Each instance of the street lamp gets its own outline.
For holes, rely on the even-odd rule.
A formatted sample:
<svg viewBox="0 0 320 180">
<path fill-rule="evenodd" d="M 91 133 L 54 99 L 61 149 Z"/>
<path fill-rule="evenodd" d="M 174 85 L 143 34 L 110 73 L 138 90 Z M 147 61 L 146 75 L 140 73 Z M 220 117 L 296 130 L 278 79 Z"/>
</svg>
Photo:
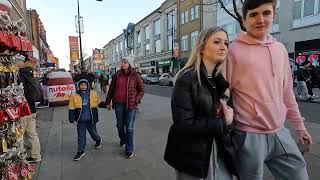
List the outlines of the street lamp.
<svg viewBox="0 0 320 180">
<path fill-rule="evenodd" d="M 83 33 L 81 29 L 81 18 L 83 17 L 80 17 L 80 11 L 79 0 L 77 0 L 77 5 L 78 15 L 77 19 L 78 29 L 79 38 L 80 52 L 80 63 L 81 71 L 83 72 L 85 69 L 85 65 L 83 59 L 82 44 L 81 32 L 82 33 Z M 102 0 L 95 0 L 98 1 L 102 2 Z"/>
</svg>

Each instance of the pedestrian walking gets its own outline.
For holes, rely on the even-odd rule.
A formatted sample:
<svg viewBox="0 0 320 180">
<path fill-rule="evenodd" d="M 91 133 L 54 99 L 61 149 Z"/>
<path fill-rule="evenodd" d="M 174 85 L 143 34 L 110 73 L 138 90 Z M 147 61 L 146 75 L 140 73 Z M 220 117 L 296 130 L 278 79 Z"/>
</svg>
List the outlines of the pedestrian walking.
<svg viewBox="0 0 320 180">
<path fill-rule="evenodd" d="M 178 73 L 173 92 L 171 102 L 171 106 L 173 122 L 169 132 L 164 158 L 168 164 L 172 166 L 176 171 L 176 179 L 179 180 L 232 180 L 231 170 L 224 159 L 225 155 L 220 149 L 223 145 L 221 142 L 221 138 L 230 132 L 233 119 L 233 109 L 226 105 L 226 102 L 222 100 L 229 84 L 225 79 L 225 60 L 227 52 L 228 42 L 227 32 L 223 29 L 218 27 L 213 27 L 201 31 L 195 47 L 192 51 L 188 61 L 184 68 Z"/>
<path fill-rule="evenodd" d="M 101 89 L 101 92 L 106 93 L 108 81 L 107 77 L 108 78 L 106 74 L 104 73 L 106 72 L 102 72 L 99 77 L 99 79 L 98 77 Z"/>
<path fill-rule="evenodd" d="M 24 134 L 25 140 L 30 143 L 31 147 L 31 155 L 26 160 L 29 162 L 40 162 L 41 160 L 41 150 L 40 143 L 37 132 L 36 127 L 36 116 L 37 112 L 36 111 L 35 102 L 39 102 L 43 99 L 41 86 L 38 80 L 34 77 L 32 68 L 30 67 L 24 67 L 19 69 L 19 80 L 22 84 L 23 82 L 24 90 L 24 94 L 27 101 L 31 110 L 32 114 L 29 116 L 22 117 L 20 121 L 21 121 L 24 128 L 25 129 Z"/>
<path fill-rule="evenodd" d="M 320 66 L 316 65 L 312 65 L 311 68 L 311 73 L 310 71 L 311 77 L 312 87 L 318 87 L 316 88 L 320 89 Z M 314 98 L 318 98 L 319 96 L 318 94 L 318 96 L 314 94 L 313 97 Z"/>
<path fill-rule="evenodd" d="M 312 66 L 308 61 L 308 64 L 306 70 L 308 71 L 309 77 L 306 82 L 307 87 L 309 96 L 309 100 L 313 100 L 314 95 L 313 90 L 313 84 L 312 80 L 314 80 L 313 77 L 312 70 Z"/>
<path fill-rule="evenodd" d="M 311 77 L 310 75 L 310 71 L 307 69 L 309 65 L 309 63 L 308 61 L 304 61 L 300 66 L 298 70 L 297 77 L 298 84 L 297 85 L 297 92 L 298 96 L 297 99 L 302 100 L 312 100 L 312 98 L 310 94 L 309 93 L 307 82 L 310 82 Z"/>
<path fill-rule="evenodd" d="M 305 152 L 309 151 L 312 143 L 312 139 L 305 127 L 304 123 L 304 119 L 300 114 L 293 90 L 293 85 L 291 71 L 288 58 L 288 53 L 284 45 L 276 40 L 270 35 L 269 30 L 272 25 L 275 16 L 276 0 L 245 0 L 242 7 L 243 21 L 247 31 L 239 33 L 229 48 L 227 63 L 227 79 L 230 84 L 230 89 L 233 100 L 235 128 L 232 138 L 232 142 L 237 153 L 233 155 L 233 160 L 241 179 L 248 180 L 263 180 L 264 166 L 265 163 L 276 179 L 291 180 L 307 180 L 308 178 L 305 161 L 296 143 L 292 137 L 288 129 L 284 127 L 284 123 L 287 117 L 291 123 L 299 141 L 303 146 Z"/>
<path fill-rule="evenodd" d="M 85 154 L 86 138 L 86 131 L 87 129 L 92 139 L 96 142 L 94 147 L 97 149 L 101 148 L 102 139 L 98 133 L 97 129 L 96 124 L 99 120 L 98 113 L 99 96 L 94 90 L 90 90 L 90 84 L 86 79 L 82 79 L 78 82 L 79 90 L 74 93 L 70 96 L 69 105 L 69 119 L 70 123 L 74 123 L 77 127 L 78 141 L 78 149 L 77 153 L 74 158 L 75 161 L 79 161 Z"/>
<path fill-rule="evenodd" d="M 134 148 L 133 141 L 134 125 L 137 107 L 144 95 L 144 85 L 142 79 L 138 73 L 133 69 L 133 63 L 134 59 L 133 56 L 129 56 L 122 59 L 121 64 L 121 69 L 113 75 L 106 99 L 106 107 L 109 111 L 111 108 L 110 102 L 111 103 L 115 111 L 117 122 L 116 126 L 118 130 L 118 134 L 120 139 L 120 145 L 121 147 L 125 146 L 125 156 L 130 159 L 133 155 L 133 150 Z"/>
</svg>

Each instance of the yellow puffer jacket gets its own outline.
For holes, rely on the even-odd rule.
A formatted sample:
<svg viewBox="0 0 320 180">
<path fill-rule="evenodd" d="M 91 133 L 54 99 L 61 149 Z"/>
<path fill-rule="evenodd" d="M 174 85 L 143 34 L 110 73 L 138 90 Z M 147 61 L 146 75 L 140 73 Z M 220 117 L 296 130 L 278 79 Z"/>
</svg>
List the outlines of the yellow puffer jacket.
<svg viewBox="0 0 320 180">
<path fill-rule="evenodd" d="M 69 121 L 72 123 L 76 121 L 78 122 L 81 118 L 82 104 L 82 98 L 80 94 L 78 94 L 82 92 L 78 91 L 75 93 L 74 93 L 70 96 L 69 103 Z M 92 90 L 90 92 L 90 106 L 92 118 L 92 122 L 98 122 L 98 109 L 97 109 L 100 99 L 100 98 L 96 91 Z"/>
<path fill-rule="evenodd" d="M 70 97 L 69 104 L 69 110 L 73 109 L 77 109 L 78 108 L 82 109 L 82 98 L 78 92 L 75 92 L 77 93 L 73 93 Z M 96 91 L 92 90 L 90 92 L 90 108 L 97 108 L 100 100 L 100 98 Z"/>
</svg>

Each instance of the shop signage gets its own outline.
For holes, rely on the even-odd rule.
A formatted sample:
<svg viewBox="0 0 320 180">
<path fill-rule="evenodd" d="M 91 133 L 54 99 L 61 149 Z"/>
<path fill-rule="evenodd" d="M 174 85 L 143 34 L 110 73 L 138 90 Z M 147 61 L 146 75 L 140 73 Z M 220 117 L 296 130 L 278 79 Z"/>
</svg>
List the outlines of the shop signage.
<svg viewBox="0 0 320 180">
<path fill-rule="evenodd" d="M 70 60 L 72 61 L 79 60 L 79 50 L 78 37 L 76 36 L 69 36 L 69 40 L 70 56 Z"/>
<path fill-rule="evenodd" d="M 320 62 L 320 51 L 310 51 L 308 52 L 304 52 L 298 53 L 298 57 L 297 55 L 295 59 L 296 64 L 301 65 L 303 62 L 308 61 L 311 65 L 315 66 L 319 66 Z"/>
<path fill-rule="evenodd" d="M 166 60 L 164 61 L 159 61 L 159 63 L 157 64 L 162 65 L 170 65 L 171 63 L 171 61 L 170 60 Z"/>
<path fill-rule="evenodd" d="M 75 92 L 75 85 L 73 84 L 69 84 L 65 85 L 61 85 L 49 86 L 48 85 L 47 92 L 49 102 L 65 101 L 69 100 L 70 95 Z"/>
<path fill-rule="evenodd" d="M 150 67 L 151 66 L 151 62 L 148 62 L 144 63 L 140 63 L 140 66 L 141 68 L 146 67 Z"/>
</svg>

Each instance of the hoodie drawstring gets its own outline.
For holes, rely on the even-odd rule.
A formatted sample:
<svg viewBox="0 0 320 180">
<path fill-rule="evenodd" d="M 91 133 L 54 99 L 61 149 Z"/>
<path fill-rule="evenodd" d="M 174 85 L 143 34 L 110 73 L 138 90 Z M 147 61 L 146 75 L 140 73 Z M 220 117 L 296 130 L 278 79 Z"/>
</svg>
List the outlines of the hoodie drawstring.
<svg viewBox="0 0 320 180">
<path fill-rule="evenodd" d="M 274 67 L 273 59 L 272 56 L 270 48 L 270 46 L 264 46 L 267 47 L 268 51 L 270 55 L 270 58 L 272 69 L 273 78 L 275 76 Z"/>
<path fill-rule="evenodd" d="M 284 147 L 276 133 L 274 133 L 274 134 L 279 142 L 284 152 L 286 157 L 288 158 L 288 155 Z"/>
</svg>

